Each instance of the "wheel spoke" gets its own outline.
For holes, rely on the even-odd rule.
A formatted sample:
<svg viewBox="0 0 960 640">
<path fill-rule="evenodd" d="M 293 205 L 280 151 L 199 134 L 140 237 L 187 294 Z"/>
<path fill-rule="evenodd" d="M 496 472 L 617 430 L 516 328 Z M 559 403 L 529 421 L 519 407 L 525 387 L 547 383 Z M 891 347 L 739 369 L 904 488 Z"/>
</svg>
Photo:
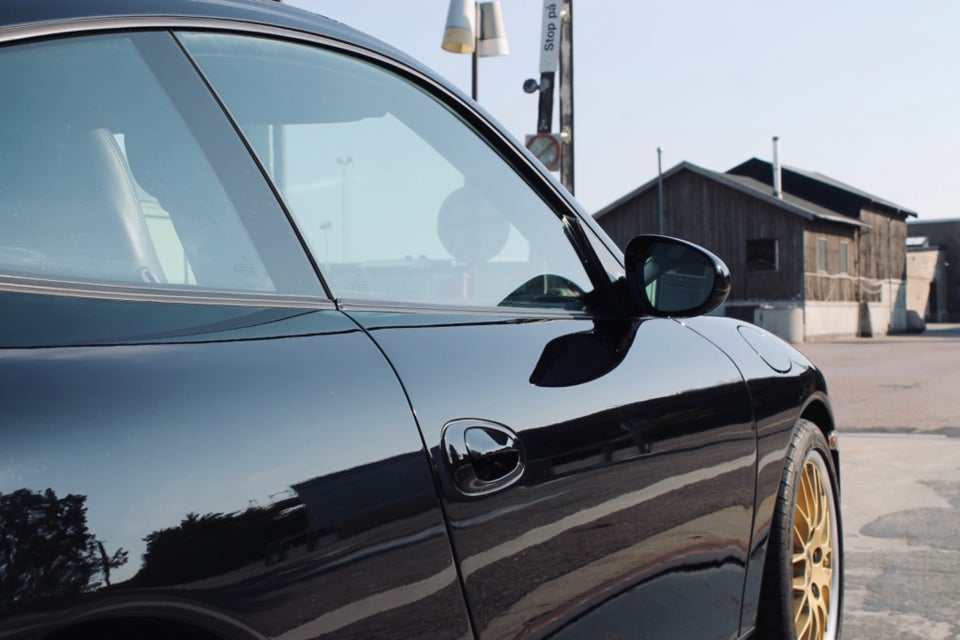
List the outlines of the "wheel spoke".
<svg viewBox="0 0 960 640">
<path fill-rule="evenodd" d="M 795 604 L 795 625 L 798 640 L 805 640 L 811 638 L 812 627 L 811 610 L 809 603 L 805 597 L 798 607 Z"/>
<path fill-rule="evenodd" d="M 793 573 L 792 588 L 794 595 L 795 627 L 799 639 L 823 640 L 826 636 L 830 618 L 830 606 L 834 575 L 833 562 L 833 530 L 832 491 L 821 465 L 811 455 L 804 463 L 799 475 L 794 519 L 792 569 Z"/>
<path fill-rule="evenodd" d="M 822 600 L 814 605 L 814 609 L 815 611 L 813 616 L 814 624 L 814 638 L 821 639 L 825 637 L 826 633 L 826 626 L 828 618 L 827 613 L 827 606 Z"/>
</svg>

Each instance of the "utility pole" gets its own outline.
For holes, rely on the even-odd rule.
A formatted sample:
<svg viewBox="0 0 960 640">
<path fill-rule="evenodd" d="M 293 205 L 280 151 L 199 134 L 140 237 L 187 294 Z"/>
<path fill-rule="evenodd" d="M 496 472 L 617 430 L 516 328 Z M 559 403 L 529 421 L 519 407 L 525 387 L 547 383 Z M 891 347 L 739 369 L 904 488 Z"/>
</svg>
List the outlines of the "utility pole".
<svg viewBox="0 0 960 640">
<path fill-rule="evenodd" d="M 662 166 L 662 151 L 660 147 L 657 148 L 658 164 L 658 212 L 659 228 L 658 233 L 663 236 L 664 233 L 664 206 L 663 189 Z"/>
<path fill-rule="evenodd" d="M 559 84 L 560 130 L 561 145 L 560 176 L 561 182 L 572 195 L 574 191 L 574 134 L 573 65 L 572 0 L 562 0 L 561 9 L 560 59 L 559 66 L 560 75 Z"/>
<path fill-rule="evenodd" d="M 354 161 L 350 155 L 344 158 L 338 157 L 335 159 L 341 168 L 341 235 L 342 240 L 341 255 L 341 261 L 345 263 L 349 261 L 349 238 L 348 231 L 349 227 L 348 194 L 348 166 Z"/>
</svg>

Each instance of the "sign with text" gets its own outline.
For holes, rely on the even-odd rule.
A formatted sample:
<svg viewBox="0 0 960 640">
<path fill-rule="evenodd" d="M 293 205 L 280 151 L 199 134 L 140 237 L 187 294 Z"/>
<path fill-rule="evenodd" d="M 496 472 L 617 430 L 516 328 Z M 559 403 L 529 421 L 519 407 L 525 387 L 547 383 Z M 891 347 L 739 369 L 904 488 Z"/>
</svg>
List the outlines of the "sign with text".
<svg viewBox="0 0 960 640">
<path fill-rule="evenodd" d="M 559 60 L 560 26 L 560 0 L 544 0 L 540 54 L 540 73 L 552 73 L 557 71 Z"/>
</svg>

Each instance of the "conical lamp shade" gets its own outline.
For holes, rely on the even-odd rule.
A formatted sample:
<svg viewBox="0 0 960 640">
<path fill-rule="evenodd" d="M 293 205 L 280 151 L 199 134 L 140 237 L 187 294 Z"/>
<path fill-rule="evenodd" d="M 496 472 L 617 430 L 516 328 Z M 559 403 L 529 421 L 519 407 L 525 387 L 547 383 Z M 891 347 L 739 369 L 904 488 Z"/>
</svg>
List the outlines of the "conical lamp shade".
<svg viewBox="0 0 960 640">
<path fill-rule="evenodd" d="M 442 49 L 455 53 L 473 53 L 476 42 L 476 6 L 474 0 L 451 0 L 442 43 Z"/>
<path fill-rule="evenodd" d="M 487 57 L 500 56 L 510 54 L 503 19 L 501 5 L 499 0 L 494 0 L 490 2 L 483 2 L 479 4 L 480 12 L 480 22 L 477 46 L 477 54 L 481 57 Z"/>
</svg>

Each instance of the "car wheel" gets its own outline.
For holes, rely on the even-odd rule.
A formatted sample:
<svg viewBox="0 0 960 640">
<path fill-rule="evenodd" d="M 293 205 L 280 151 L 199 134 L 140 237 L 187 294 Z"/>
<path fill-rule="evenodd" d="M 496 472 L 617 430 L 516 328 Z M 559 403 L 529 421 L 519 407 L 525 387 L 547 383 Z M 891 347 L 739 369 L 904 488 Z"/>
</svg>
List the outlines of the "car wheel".
<svg viewBox="0 0 960 640">
<path fill-rule="evenodd" d="M 841 523 L 839 513 L 837 475 L 830 450 L 823 435 L 814 423 L 801 419 L 797 424 L 788 450 L 771 529 L 758 622 L 759 638 L 795 638 L 801 640 L 835 640 L 840 637 L 843 577 Z"/>
</svg>

